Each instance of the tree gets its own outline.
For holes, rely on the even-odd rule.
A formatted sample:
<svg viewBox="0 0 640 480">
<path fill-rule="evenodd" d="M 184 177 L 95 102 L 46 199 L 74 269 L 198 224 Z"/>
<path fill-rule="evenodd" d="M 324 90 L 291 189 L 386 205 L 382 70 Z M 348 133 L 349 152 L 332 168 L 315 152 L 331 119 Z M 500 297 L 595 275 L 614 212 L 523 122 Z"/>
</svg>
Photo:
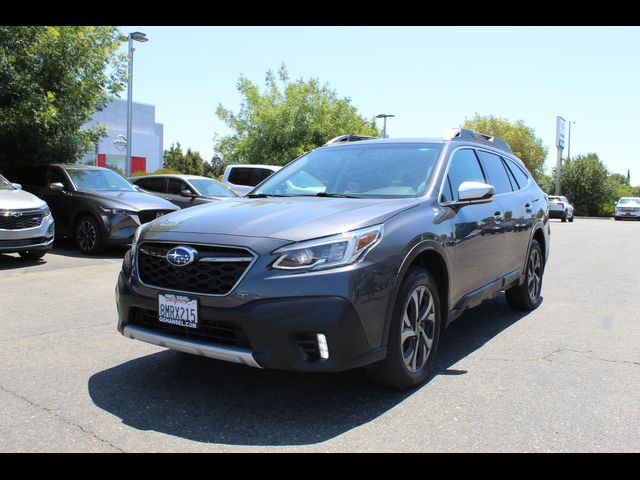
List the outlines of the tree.
<svg viewBox="0 0 640 480">
<path fill-rule="evenodd" d="M 609 173 L 604 165 L 595 153 L 589 153 L 585 155 L 579 155 L 565 162 L 562 167 L 561 174 L 561 192 L 573 202 L 576 215 L 588 215 L 595 216 L 604 214 L 603 207 L 612 201 L 614 193 L 612 186 L 613 181 L 609 179 Z"/>
<path fill-rule="evenodd" d="M 12 168 L 22 164 L 61 162 L 73 162 L 89 150 L 93 142 L 106 133 L 105 128 L 80 129 L 91 117 L 94 112 L 102 108 L 123 89 L 126 78 L 126 56 L 116 54 L 123 38 L 117 27 L 65 26 L 0 26 L 0 146 L 0 170 Z"/>
<path fill-rule="evenodd" d="M 169 150 L 165 150 L 164 155 L 164 168 L 174 170 L 183 174 L 198 175 L 202 176 L 204 173 L 204 161 L 199 152 L 191 150 L 189 147 L 186 153 L 183 153 L 182 148 L 178 141 L 176 145 L 172 144 Z"/>
<path fill-rule="evenodd" d="M 349 98 L 339 98 L 335 91 L 317 79 L 290 81 L 284 63 L 278 71 L 278 78 L 269 70 L 266 75 L 265 88 L 262 92 L 253 82 L 241 75 L 237 83 L 237 88 L 243 99 L 238 115 L 219 104 L 215 114 L 235 133 L 222 137 L 216 136 L 215 152 L 227 163 L 256 163 L 282 165 L 307 152 L 322 145 L 332 138 L 342 134 L 380 135 L 373 118 L 367 120 L 360 116 Z"/>
<path fill-rule="evenodd" d="M 476 131 L 476 132 L 499 137 L 508 143 L 515 156 L 521 159 L 537 181 L 542 181 L 544 173 L 544 163 L 548 152 L 541 138 L 536 137 L 534 129 L 525 125 L 523 121 L 519 120 L 514 123 L 503 117 L 496 117 L 492 115 L 486 116 L 482 116 L 476 113 L 472 119 L 465 119 L 462 127 Z"/>
<path fill-rule="evenodd" d="M 224 172 L 226 165 L 220 156 L 214 155 L 209 162 L 204 162 L 204 175 L 212 178 L 216 178 L 221 176 Z"/>
</svg>

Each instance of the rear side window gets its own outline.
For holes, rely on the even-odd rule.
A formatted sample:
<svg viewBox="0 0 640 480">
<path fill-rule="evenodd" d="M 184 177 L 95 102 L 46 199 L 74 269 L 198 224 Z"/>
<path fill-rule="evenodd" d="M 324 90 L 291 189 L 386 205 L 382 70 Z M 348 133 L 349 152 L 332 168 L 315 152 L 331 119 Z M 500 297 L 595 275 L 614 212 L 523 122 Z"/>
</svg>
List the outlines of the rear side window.
<svg viewBox="0 0 640 480">
<path fill-rule="evenodd" d="M 53 167 L 51 167 L 49 173 L 48 185 L 55 183 L 61 183 L 64 187 L 67 191 L 70 187 L 69 182 L 63 173 L 61 169 Z"/>
<path fill-rule="evenodd" d="M 144 185 L 140 185 L 146 190 L 158 192 L 165 193 L 165 189 L 166 179 L 164 178 L 149 178 L 145 180 Z"/>
<path fill-rule="evenodd" d="M 180 180 L 176 179 L 170 178 L 167 185 L 167 194 L 179 195 L 183 190 L 190 190 L 184 182 Z"/>
<path fill-rule="evenodd" d="M 511 159 L 505 158 L 505 161 L 508 167 L 515 178 L 517 182 L 520 189 L 524 188 L 528 184 L 529 175 L 522 170 L 519 165 L 518 165 L 513 161 Z"/>
<path fill-rule="evenodd" d="M 237 168 L 233 168 L 230 173 L 228 179 L 229 182 L 236 185 L 255 186 L 273 174 L 272 170 L 257 168 L 247 168 L 239 167 Z"/>
<path fill-rule="evenodd" d="M 500 157 L 499 156 L 485 151 L 480 150 L 477 152 L 484 170 L 487 174 L 489 183 L 494 186 L 497 195 L 498 194 L 507 193 L 512 191 L 511 182 Z"/>
<path fill-rule="evenodd" d="M 464 181 L 486 182 L 484 175 L 475 153 L 472 149 L 462 149 L 455 153 L 450 165 L 448 175 L 443 189 L 442 198 L 442 202 L 458 201 L 458 188 Z"/>
</svg>

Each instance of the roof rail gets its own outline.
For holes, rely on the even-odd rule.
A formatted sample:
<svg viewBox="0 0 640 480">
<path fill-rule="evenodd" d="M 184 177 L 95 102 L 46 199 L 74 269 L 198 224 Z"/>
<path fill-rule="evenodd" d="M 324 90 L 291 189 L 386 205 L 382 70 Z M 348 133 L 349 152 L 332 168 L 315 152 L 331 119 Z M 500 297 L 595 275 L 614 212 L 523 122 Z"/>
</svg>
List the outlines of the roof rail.
<svg viewBox="0 0 640 480">
<path fill-rule="evenodd" d="M 471 140 L 489 145 L 512 154 L 513 153 L 507 142 L 496 136 L 491 136 L 486 134 L 478 133 L 468 129 L 458 128 L 451 128 L 444 133 L 443 140 L 451 140 L 455 138 Z"/>
<path fill-rule="evenodd" d="M 355 142 L 353 141 L 367 140 L 377 138 L 377 137 L 357 135 L 347 134 L 349 135 L 342 135 L 334 138 L 330 140 L 323 145 L 324 146 L 336 143 Z"/>
</svg>

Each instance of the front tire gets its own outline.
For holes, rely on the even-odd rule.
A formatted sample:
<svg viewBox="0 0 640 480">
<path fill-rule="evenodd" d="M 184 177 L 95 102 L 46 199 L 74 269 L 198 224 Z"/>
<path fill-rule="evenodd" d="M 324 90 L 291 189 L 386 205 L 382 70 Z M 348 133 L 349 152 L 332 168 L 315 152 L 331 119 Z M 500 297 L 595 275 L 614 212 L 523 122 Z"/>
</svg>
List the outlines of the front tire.
<svg viewBox="0 0 640 480">
<path fill-rule="evenodd" d="M 531 244 L 526 266 L 524 282 L 520 285 L 512 287 L 505 292 L 507 300 L 512 308 L 520 310 L 532 310 L 538 307 L 542 301 L 542 297 L 540 296 L 544 269 L 544 258 L 542 254 L 542 250 L 537 240 L 533 239 Z"/>
<path fill-rule="evenodd" d="M 386 387 L 402 390 L 414 387 L 426 380 L 435 357 L 439 340 L 442 316 L 438 291 L 433 279 L 424 268 L 412 267 L 403 280 L 396 301 L 391 321 L 386 359 L 367 367 L 367 373 L 374 382 Z"/>
<path fill-rule="evenodd" d="M 104 249 L 101 231 L 97 222 L 92 216 L 86 216 L 81 218 L 76 227 L 75 234 L 76 243 L 82 252 L 88 255 L 95 255 L 101 252 Z"/>
</svg>

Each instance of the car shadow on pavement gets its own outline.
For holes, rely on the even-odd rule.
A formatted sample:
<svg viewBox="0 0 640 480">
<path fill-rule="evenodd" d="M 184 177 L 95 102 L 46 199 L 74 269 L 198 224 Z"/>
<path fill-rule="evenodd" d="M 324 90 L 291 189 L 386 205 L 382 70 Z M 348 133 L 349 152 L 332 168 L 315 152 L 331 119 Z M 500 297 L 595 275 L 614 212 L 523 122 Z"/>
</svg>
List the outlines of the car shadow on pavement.
<svg viewBox="0 0 640 480">
<path fill-rule="evenodd" d="M 48 253 L 51 255 L 56 255 L 75 258 L 98 259 L 122 259 L 129 247 L 122 247 L 116 246 L 106 247 L 99 255 L 89 255 L 85 254 L 78 248 L 73 240 L 65 239 L 56 239 L 53 249 Z"/>
<path fill-rule="evenodd" d="M 328 440 L 377 418 L 420 390 L 431 388 L 429 383 L 412 390 L 401 392 L 385 389 L 371 383 L 362 370 L 328 374 L 310 374 L 256 369 L 171 351 L 164 351 L 133 360 L 93 375 L 88 382 L 89 394 L 96 406 L 122 419 L 124 424 L 139 430 L 152 430 L 198 442 L 252 446 L 289 446 L 314 444 Z M 442 340 L 431 379 L 439 375 L 459 375 L 467 372 L 451 367 L 527 314 L 511 310 L 502 295 L 496 298 L 466 313 L 451 326 Z"/>
<path fill-rule="evenodd" d="M 7 270 L 18 269 L 33 266 L 46 265 L 46 256 L 40 259 L 35 260 L 31 259 L 26 259 L 21 257 L 17 254 L 0 254 L 0 271 Z"/>
</svg>

